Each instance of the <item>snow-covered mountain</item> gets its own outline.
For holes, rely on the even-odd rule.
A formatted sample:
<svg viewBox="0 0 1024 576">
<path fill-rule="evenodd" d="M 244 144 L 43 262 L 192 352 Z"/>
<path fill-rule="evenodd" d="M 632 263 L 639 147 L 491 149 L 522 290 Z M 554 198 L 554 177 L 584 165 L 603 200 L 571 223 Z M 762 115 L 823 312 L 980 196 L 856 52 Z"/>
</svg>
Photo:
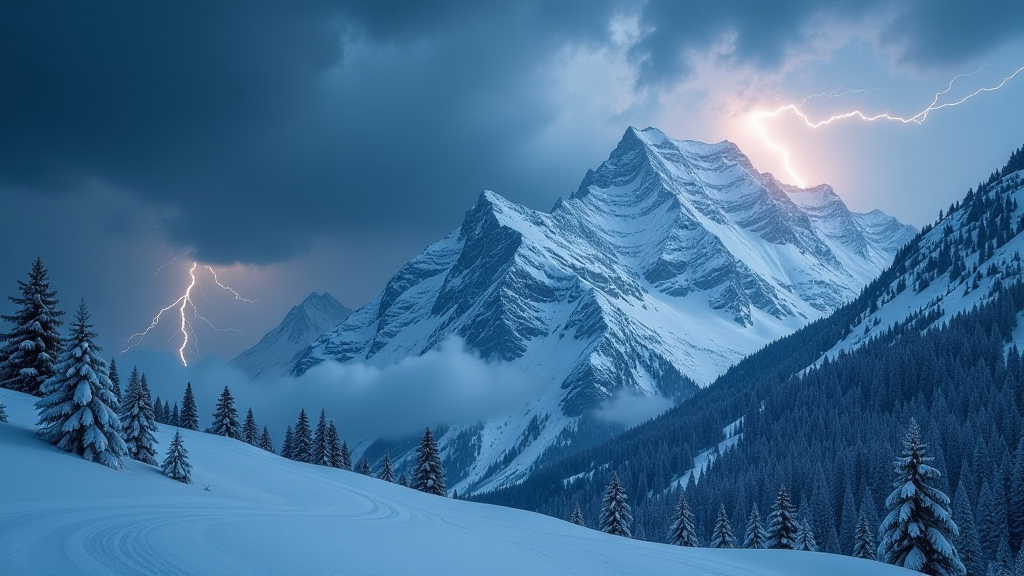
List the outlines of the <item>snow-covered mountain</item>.
<svg viewBox="0 0 1024 576">
<path fill-rule="evenodd" d="M 841 351 L 852 351 L 881 332 L 900 325 L 916 325 L 922 329 L 943 324 L 958 313 L 967 311 L 989 299 L 1006 284 L 1024 281 L 1024 233 L 1024 154 L 1017 153 L 1001 174 L 994 172 L 987 182 L 970 191 L 963 201 L 955 203 L 934 225 L 926 227 L 885 275 L 881 293 L 871 299 L 852 325 L 849 334 L 837 343 L 826 355 L 833 358 Z M 1019 329 L 1013 336 L 1013 341 L 1024 348 L 1024 329 Z"/>
<path fill-rule="evenodd" d="M 352 311 L 344 306 L 328 293 L 320 294 L 313 292 L 298 305 L 292 307 L 278 326 L 263 337 L 256 345 L 240 354 L 232 360 L 233 364 L 254 378 L 285 373 L 294 363 L 298 354 L 325 332 L 335 327 L 351 315 Z"/>
<path fill-rule="evenodd" d="M 388 574 L 459 575 L 584 574 L 596 576 L 635 573 L 657 575 L 688 573 L 728 576 L 811 575 L 856 576 L 913 576 L 907 570 L 870 561 L 829 554 L 775 550 L 724 550 L 671 546 L 613 536 L 536 513 L 428 495 L 356 473 L 291 461 L 229 438 L 161 425 L 156 437 L 161 455 L 176 431 L 180 431 L 192 468 L 193 485 L 185 485 L 163 476 L 158 468 L 125 458 L 125 469 L 113 470 L 56 449 L 35 436 L 35 397 L 3 390 L 11 422 L 0 424 L 0 448 L 4 461 L 0 515 L 0 574 L 247 574 Z"/>
<path fill-rule="evenodd" d="M 457 229 L 402 267 L 379 296 L 307 348 L 292 369 L 296 375 L 325 360 L 387 365 L 431 349 L 453 334 L 484 358 L 509 362 L 551 383 L 543 394 L 515 416 L 483 422 L 452 425 L 441 438 L 452 484 L 461 493 L 491 489 L 521 479 L 549 448 L 601 435 L 592 412 L 618 395 L 660 396 L 678 401 L 715 378 L 731 364 L 770 341 L 838 308 L 888 265 L 897 249 L 916 231 L 879 212 L 853 214 L 829 186 L 794 189 L 757 170 L 732 142 L 713 144 L 673 140 L 658 130 L 629 128 L 606 162 L 586 175 L 578 190 L 547 213 L 526 208 L 485 191 Z"/>
</svg>

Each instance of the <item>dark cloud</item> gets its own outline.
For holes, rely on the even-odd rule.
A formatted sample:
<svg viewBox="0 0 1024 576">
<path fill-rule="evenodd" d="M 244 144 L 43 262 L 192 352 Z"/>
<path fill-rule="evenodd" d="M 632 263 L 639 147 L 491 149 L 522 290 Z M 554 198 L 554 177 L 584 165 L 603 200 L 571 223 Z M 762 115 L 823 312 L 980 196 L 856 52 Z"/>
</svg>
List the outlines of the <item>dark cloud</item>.
<svg viewBox="0 0 1024 576">
<path fill-rule="evenodd" d="M 901 64 L 922 68 L 957 65 L 1013 41 L 1024 41 L 1024 3 L 1008 0 L 987 0 L 979 2 L 916 0 L 843 0 L 827 2 L 807 2 L 800 0 L 765 2 L 757 0 L 693 3 L 664 0 L 651 0 L 644 5 L 640 20 L 642 29 L 649 31 L 631 51 L 640 73 L 640 85 L 656 85 L 682 80 L 692 73 L 690 57 L 730 38 L 734 45 L 723 57 L 731 64 L 749 65 L 762 70 L 778 69 L 794 54 L 808 48 L 807 39 L 831 26 L 841 27 L 857 24 L 876 31 L 883 46 L 893 48 Z"/>
<path fill-rule="evenodd" d="M 144 198 L 166 215 L 163 225 L 171 241 L 210 262 L 278 262 L 305 251 L 316 237 L 326 235 L 352 240 L 388 232 L 424 243 L 452 226 L 483 188 L 528 187 L 520 167 L 510 165 L 507 154 L 543 127 L 550 117 L 535 75 L 539 59 L 569 41 L 597 41 L 607 35 L 608 7 L 599 4 L 497 3 L 267 3 L 4 3 L 0 37 L 0 181 L 44 194 L 71 190 L 96 179 Z M 346 58 L 346 45 L 359 54 Z"/>
<path fill-rule="evenodd" d="M 958 3 L 858 1 L 819 3 L 795 1 L 694 3 L 652 0 L 640 6 L 621 0 L 557 2 L 488 2 L 465 0 L 426 3 L 374 0 L 343 2 L 2 2 L 0 22 L 0 185 L 46 195 L 76 193 L 88 183 L 100 182 L 134 196 L 162 215 L 160 226 L 173 243 L 212 263 L 271 263 L 290 259 L 324 236 L 352 244 L 386 236 L 419 248 L 458 224 L 459 217 L 485 187 L 538 207 L 547 207 L 556 195 L 570 191 L 593 159 L 571 146 L 545 168 L 521 163 L 522 154 L 562 111 L 550 95 L 543 69 L 564 46 L 607 46 L 611 19 L 637 9 L 644 36 L 632 51 L 642 85 L 657 85 L 686 77 L 689 53 L 705 51 L 727 35 L 735 35 L 730 61 L 773 70 L 802 47 L 818 22 L 877 22 L 881 41 L 897 50 L 909 65 L 929 66 L 968 58 L 1021 36 L 1024 5 L 1019 2 Z"/>
</svg>

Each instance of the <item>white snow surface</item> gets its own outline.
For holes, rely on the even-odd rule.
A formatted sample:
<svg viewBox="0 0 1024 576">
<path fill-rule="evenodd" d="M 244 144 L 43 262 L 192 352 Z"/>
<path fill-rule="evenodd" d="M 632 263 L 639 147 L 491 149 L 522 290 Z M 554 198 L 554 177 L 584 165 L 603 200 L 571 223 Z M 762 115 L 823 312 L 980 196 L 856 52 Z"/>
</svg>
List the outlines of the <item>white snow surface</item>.
<svg viewBox="0 0 1024 576">
<path fill-rule="evenodd" d="M 522 480 L 550 446 L 571 443 L 585 415 L 622 393 L 678 401 L 714 379 L 742 357 L 840 307 L 889 264 L 896 250 L 916 232 L 883 213 L 853 214 L 828 185 L 805 190 L 791 187 L 755 170 L 735 144 L 672 140 L 656 129 L 629 129 L 605 163 L 587 174 L 578 190 L 547 213 L 529 209 L 485 191 L 459 228 L 426 249 L 394 275 L 381 295 L 304 350 L 292 370 L 296 375 L 323 361 L 386 366 L 430 350 L 454 334 L 485 359 L 511 363 L 532 376 L 551 383 L 547 390 L 516 415 L 477 423 L 454 423 L 439 440 L 443 453 L 462 463 L 449 484 L 461 494 L 490 490 Z"/>
<path fill-rule="evenodd" d="M 56 449 L 35 436 L 34 397 L 2 390 L 11 421 L 0 425 L 0 450 L 4 463 L 0 476 L 0 574 L 150 574 L 233 575 L 333 574 L 556 575 L 687 574 L 717 576 L 892 576 L 917 574 L 876 562 L 835 555 L 791 551 L 691 549 L 615 537 L 535 513 L 431 496 L 355 473 L 292 462 L 237 441 L 188 430 L 181 431 L 193 468 L 194 485 L 186 485 L 163 476 L 157 468 L 128 460 L 123 470 L 113 470 Z M 161 453 L 165 451 L 175 428 L 163 426 L 157 436 Z"/>
</svg>

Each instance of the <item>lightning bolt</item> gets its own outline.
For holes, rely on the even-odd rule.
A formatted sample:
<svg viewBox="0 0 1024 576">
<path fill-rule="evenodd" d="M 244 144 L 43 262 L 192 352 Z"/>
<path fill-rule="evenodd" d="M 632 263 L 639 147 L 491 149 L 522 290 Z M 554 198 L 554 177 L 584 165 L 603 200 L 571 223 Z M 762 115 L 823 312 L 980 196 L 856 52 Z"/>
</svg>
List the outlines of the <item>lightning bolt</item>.
<svg viewBox="0 0 1024 576">
<path fill-rule="evenodd" d="M 176 308 L 180 320 L 178 329 L 182 337 L 182 341 L 178 350 L 179 356 L 184 366 L 188 366 L 185 354 L 186 349 L 191 350 L 193 354 L 199 355 L 197 345 L 198 339 L 192 323 L 196 320 L 202 320 L 213 329 L 220 332 L 232 331 L 241 334 L 241 332 L 233 328 L 222 329 L 217 327 L 207 318 L 199 313 L 193 298 L 193 289 L 198 288 L 205 298 L 202 287 L 198 282 L 196 272 L 199 265 L 193 261 L 189 271 L 190 281 L 183 294 L 170 304 L 158 311 L 147 328 L 130 336 L 127 340 L 123 353 L 139 345 L 152 330 L 156 328 L 164 314 Z M 232 293 L 236 300 L 252 303 L 256 301 L 242 297 L 239 293 L 232 288 L 221 283 L 215 271 L 210 265 L 201 266 L 210 272 L 217 286 Z M 173 260 L 158 268 L 157 274 L 165 267 L 175 261 Z"/>
<path fill-rule="evenodd" d="M 837 97 L 855 93 L 871 93 L 880 89 L 864 90 L 839 90 L 814 94 L 803 99 L 800 104 L 788 104 L 771 111 L 759 110 L 752 113 L 748 119 L 750 125 L 766 146 L 781 156 L 785 170 L 796 185 L 804 189 L 807 185 L 797 173 L 792 165 L 789 152 L 785 147 L 771 139 L 762 121 L 767 118 L 775 117 L 785 112 L 791 112 L 810 128 L 815 129 L 843 120 L 854 118 L 867 122 L 888 121 L 904 124 L 923 124 L 932 112 L 960 105 L 981 94 L 1001 89 L 1008 82 L 1024 71 L 1024 67 L 1020 67 L 996 85 L 978 89 L 955 101 L 939 103 L 942 97 L 950 92 L 959 79 L 975 75 L 990 64 L 986 64 L 974 72 L 960 74 L 952 78 L 945 89 L 935 94 L 930 104 L 919 112 L 911 116 L 903 116 L 893 115 L 888 111 L 876 114 L 868 114 L 860 110 L 854 110 L 834 115 L 823 120 L 814 121 L 801 109 L 810 99 L 822 97 Z"/>
</svg>

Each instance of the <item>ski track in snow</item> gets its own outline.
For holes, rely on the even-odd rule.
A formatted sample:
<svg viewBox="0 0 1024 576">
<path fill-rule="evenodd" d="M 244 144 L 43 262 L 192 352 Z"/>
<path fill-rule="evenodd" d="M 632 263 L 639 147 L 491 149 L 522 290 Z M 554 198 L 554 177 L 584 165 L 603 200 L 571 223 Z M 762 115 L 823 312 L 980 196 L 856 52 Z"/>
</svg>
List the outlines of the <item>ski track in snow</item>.
<svg viewBox="0 0 1024 576">
<path fill-rule="evenodd" d="M 827 554 L 769 551 L 687 549 L 614 537 L 534 513 L 431 496 L 354 473 L 292 462 L 237 441 L 182 429 L 196 484 L 184 485 L 162 476 L 157 468 L 130 461 L 118 472 L 55 449 L 34 436 L 34 397 L 1 390 L 11 421 L 0 425 L 0 451 L 5 457 L 0 484 L 0 574 L 173 574 L 177 575 L 230 574 L 536 574 L 547 575 L 678 574 L 738 576 L 913 574 L 890 566 Z M 161 458 L 174 429 L 164 425 L 156 435 Z"/>
</svg>

